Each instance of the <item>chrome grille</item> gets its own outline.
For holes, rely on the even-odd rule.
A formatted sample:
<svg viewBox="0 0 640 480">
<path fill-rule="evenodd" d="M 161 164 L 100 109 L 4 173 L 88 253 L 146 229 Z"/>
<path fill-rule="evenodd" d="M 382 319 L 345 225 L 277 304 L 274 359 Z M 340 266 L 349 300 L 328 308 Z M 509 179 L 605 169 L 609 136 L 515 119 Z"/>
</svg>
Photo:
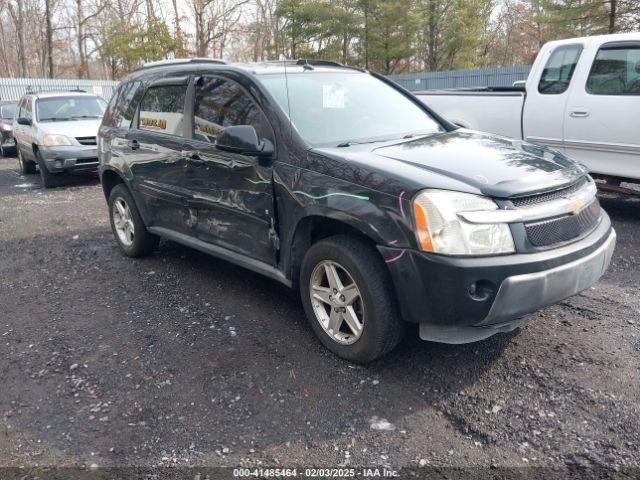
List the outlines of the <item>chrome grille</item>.
<svg viewBox="0 0 640 480">
<path fill-rule="evenodd" d="M 94 136 L 90 136 L 88 137 L 76 137 L 76 140 L 82 145 L 97 145 L 96 137 Z"/>
<path fill-rule="evenodd" d="M 587 182 L 587 178 L 584 177 L 577 182 L 567 187 L 564 187 L 560 189 L 545 193 L 527 196 L 512 198 L 511 201 L 515 207 L 527 207 L 548 202 L 573 194 L 582 188 Z"/>
<path fill-rule="evenodd" d="M 567 215 L 547 220 L 527 223 L 524 224 L 527 236 L 531 244 L 537 247 L 546 247 L 565 242 L 578 238 L 595 228 L 601 213 L 599 202 L 596 198 L 591 204 L 575 215 Z"/>
</svg>

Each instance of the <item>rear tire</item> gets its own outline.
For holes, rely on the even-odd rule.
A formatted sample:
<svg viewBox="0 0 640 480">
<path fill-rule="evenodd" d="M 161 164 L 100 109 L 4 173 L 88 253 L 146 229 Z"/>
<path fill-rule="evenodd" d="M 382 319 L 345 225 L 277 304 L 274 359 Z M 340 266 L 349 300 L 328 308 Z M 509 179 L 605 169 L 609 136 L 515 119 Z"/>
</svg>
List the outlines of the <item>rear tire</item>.
<svg viewBox="0 0 640 480">
<path fill-rule="evenodd" d="M 357 363 L 368 363 L 391 351 L 401 340 L 404 330 L 390 276 L 379 254 L 373 246 L 355 237 L 340 235 L 325 239 L 311 246 L 303 260 L 300 273 L 300 291 L 306 314 L 316 335 L 329 350 L 346 360 Z M 333 271 L 338 273 L 337 289 L 334 289 L 329 277 L 334 275 Z M 355 296 L 356 291 L 359 299 L 350 304 L 350 298 Z M 343 318 L 335 321 L 335 312 Z"/>
<path fill-rule="evenodd" d="M 64 178 L 62 174 L 56 174 L 49 172 L 47 168 L 43 158 L 39 151 L 36 151 L 35 155 L 38 163 L 42 183 L 45 188 L 54 188 L 60 186 L 64 183 Z"/>
<path fill-rule="evenodd" d="M 35 162 L 27 161 L 23 156 L 19 148 L 16 146 L 16 152 L 21 173 L 26 174 L 36 174 L 36 166 Z M 4 148 L 2 154 L 4 157 Z"/>
<path fill-rule="evenodd" d="M 147 255 L 151 253 L 157 249 L 159 242 L 159 237 L 148 232 L 133 198 L 125 184 L 118 184 L 112 190 L 109 196 L 109 217 L 112 230 L 118 244 L 122 250 L 127 256 L 134 257 L 139 257 Z"/>
</svg>

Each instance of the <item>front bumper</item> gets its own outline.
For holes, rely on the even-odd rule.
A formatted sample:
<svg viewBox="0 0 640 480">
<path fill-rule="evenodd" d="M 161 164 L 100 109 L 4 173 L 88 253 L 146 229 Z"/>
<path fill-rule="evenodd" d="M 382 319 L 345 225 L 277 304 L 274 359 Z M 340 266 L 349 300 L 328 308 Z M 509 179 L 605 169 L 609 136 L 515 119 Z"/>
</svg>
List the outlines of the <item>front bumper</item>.
<svg viewBox="0 0 640 480">
<path fill-rule="evenodd" d="M 47 147 L 41 146 L 40 150 L 42 157 L 49 172 L 54 173 L 69 171 L 97 171 L 98 163 L 97 146 L 79 146 L 71 145 L 69 146 L 57 146 Z"/>
<path fill-rule="evenodd" d="M 465 343 L 480 340 L 499 332 L 510 331 L 522 324 L 524 316 L 576 294 L 597 282 L 609 265 L 615 245 L 616 234 L 604 212 L 600 224 L 591 234 L 575 243 L 543 252 L 479 258 L 449 257 L 408 250 L 396 261 L 388 263 L 404 319 L 420 324 L 420 335 L 422 339 L 449 343 Z M 385 259 L 399 256 L 398 250 L 379 247 Z"/>
</svg>

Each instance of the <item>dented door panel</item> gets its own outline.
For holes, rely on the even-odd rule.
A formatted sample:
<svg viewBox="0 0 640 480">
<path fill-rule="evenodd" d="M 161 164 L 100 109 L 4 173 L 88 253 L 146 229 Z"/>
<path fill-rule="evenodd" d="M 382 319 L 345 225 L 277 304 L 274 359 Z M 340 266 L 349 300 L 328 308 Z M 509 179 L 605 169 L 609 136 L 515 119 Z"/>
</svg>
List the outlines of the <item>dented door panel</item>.
<svg viewBox="0 0 640 480">
<path fill-rule="evenodd" d="M 203 241 L 210 242 L 273 265 L 277 246 L 273 222 L 273 191 L 271 179 L 272 169 L 269 164 L 261 164 L 258 158 L 217 150 L 214 145 L 194 141 L 185 145 L 191 156 L 196 155 L 197 159 L 185 158 L 185 180 L 189 190 L 187 227 L 191 229 L 192 235 Z"/>
</svg>

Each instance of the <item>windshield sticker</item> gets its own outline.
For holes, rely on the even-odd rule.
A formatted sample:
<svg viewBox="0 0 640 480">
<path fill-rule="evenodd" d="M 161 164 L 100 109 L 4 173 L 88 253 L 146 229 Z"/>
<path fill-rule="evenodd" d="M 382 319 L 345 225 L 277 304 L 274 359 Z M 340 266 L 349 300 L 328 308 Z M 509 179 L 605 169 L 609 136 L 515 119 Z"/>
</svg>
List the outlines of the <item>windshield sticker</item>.
<svg viewBox="0 0 640 480">
<path fill-rule="evenodd" d="M 140 125 L 146 127 L 155 128 L 163 130 L 165 130 L 167 126 L 167 124 L 166 120 L 160 119 L 151 118 L 147 118 L 141 117 L 140 120 Z"/>
<path fill-rule="evenodd" d="M 323 108 L 328 109 L 345 109 L 345 97 L 346 89 L 340 85 L 334 84 L 324 84 L 323 87 Z"/>
</svg>

